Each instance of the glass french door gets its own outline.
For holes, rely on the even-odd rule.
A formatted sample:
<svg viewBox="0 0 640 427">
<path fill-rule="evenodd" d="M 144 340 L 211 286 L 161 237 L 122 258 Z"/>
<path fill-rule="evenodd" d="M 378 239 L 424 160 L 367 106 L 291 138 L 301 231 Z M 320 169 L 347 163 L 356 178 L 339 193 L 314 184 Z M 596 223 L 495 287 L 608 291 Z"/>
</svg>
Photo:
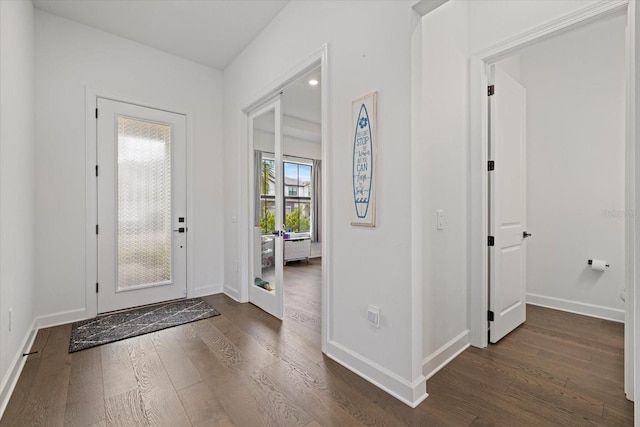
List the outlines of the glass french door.
<svg viewBox="0 0 640 427">
<path fill-rule="evenodd" d="M 283 319 L 283 226 L 283 205 L 282 126 L 281 101 L 279 97 L 249 114 L 249 131 L 250 147 L 253 147 L 253 160 L 250 174 L 253 182 L 251 210 L 253 219 L 250 232 L 250 268 L 249 301 L 275 317 Z"/>
<path fill-rule="evenodd" d="M 96 229 L 98 253 L 98 312 L 101 313 L 186 297 L 186 241 L 187 237 L 186 198 L 186 117 L 182 115 L 98 97 L 97 144 L 97 169 L 98 216 Z"/>
</svg>

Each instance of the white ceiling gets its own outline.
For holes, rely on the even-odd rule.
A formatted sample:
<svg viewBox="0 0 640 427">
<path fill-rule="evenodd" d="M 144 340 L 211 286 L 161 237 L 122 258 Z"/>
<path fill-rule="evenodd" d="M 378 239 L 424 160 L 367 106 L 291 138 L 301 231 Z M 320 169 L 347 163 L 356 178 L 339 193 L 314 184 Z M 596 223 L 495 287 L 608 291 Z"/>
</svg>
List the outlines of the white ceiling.
<svg viewBox="0 0 640 427">
<path fill-rule="evenodd" d="M 321 94 L 320 85 L 312 86 L 308 83 L 312 78 L 320 81 L 320 69 L 318 68 L 299 78 L 288 86 L 282 92 L 282 106 L 283 118 L 282 129 L 283 135 L 309 142 L 321 143 Z M 256 129 L 270 134 L 274 134 L 274 111 L 268 111 L 256 119 L 255 125 Z"/>
<path fill-rule="evenodd" d="M 288 2 L 288 0 L 140 0 L 134 1 L 98 0 L 33 0 L 36 8 L 128 39 L 220 70 L 226 68 L 239 53 L 257 36 Z"/>
<path fill-rule="evenodd" d="M 308 83 L 312 78 L 321 81 L 319 68 L 299 78 L 283 90 L 282 100 L 283 110 L 283 114 L 288 116 L 318 124 L 321 122 L 321 85 L 312 86 Z"/>
</svg>

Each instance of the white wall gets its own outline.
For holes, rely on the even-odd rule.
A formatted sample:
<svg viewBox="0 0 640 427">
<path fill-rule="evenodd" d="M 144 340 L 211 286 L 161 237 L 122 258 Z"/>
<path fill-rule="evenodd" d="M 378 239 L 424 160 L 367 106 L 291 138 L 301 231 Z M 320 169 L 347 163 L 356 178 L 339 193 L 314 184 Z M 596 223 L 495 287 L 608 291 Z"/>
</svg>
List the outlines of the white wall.
<svg viewBox="0 0 640 427">
<path fill-rule="evenodd" d="M 8 398 L 8 394 L 23 360 L 21 354 L 32 330 L 34 315 L 34 286 L 35 282 L 34 214 L 34 14 L 31 1 L 0 1 L 0 8 L 0 380 L 0 417 Z M 9 332 L 9 310 L 13 307 L 12 330 Z"/>
<path fill-rule="evenodd" d="M 532 29 L 556 19 L 570 14 L 600 2 L 602 0 L 555 0 L 551 1 L 529 0 L 508 1 L 504 0 L 474 0 L 469 2 L 468 24 L 469 28 L 469 47 L 472 54 L 476 53 L 516 35 Z"/>
<path fill-rule="evenodd" d="M 620 16 L 597 22 L 535 45 L 521 53 L 521 81 L 527 91 L 527 199 L 528 230 L 534 235 L 527 241 L 527 291 L 531 302 L 624 321 L 624 303 L 619 297 L 625 285 L 625 38 L 626 17 Z M 607 259 L 611 266 L 605 273 L 592 272 L 588 267 L 587 260 L 593 258 Z M 589 305 L 605 307 L 596 309 Z"/>
<path fill-rule="evenodd" d="M 330 184 L 325 190 L 330 200 L 327 259 L 331 267 L 328 276 L 330 301 L 328 353 L 409 401 L 414 401 L 414 390 L 423 398 L 425 382 L 412 376 L 410 241 L 411 200 L 410 196 L 411 32 L 418 19 L 411 9 L 412 1 L 370 2 L 364 8 L 362 2 L 317 1 L 313 2 L 291 2 L 260 35 L 225 71 L 225 170 L 229 180 L 225 182 L 225 250 L 241 262 L 238 241 L 242 233 L 234 219 L 246 217 L 249 212 L 239 213 L 237 207 L 245 205 L 237 171 L 247 171 L 246 160 L 237 158 L 244 140 L 240 110 L 255 96 L 326 43 L 329 47 L 330 115 L 329 158 L 323 160 Z M 378 90 L 377 228 L 350 227 L 349 218 L 352 207 L 351 172 L 352 151 L 351 138 L 351 101 L 374 90 Z M 235 269 L 236 259 L 229 255 L 225 263 L 225 291 L 239 298 L 241 284 Z M 369 303 L 381 308 L 381 329 L 372 328 L 367 322 L 366 310 Z"/>
<path fill-rule="evenodd" d="M 37 150 L 36 154 L 37 210 L 37 280 L 38 284 L 37 313 L 48 317 L 49 322 L 57 320 L 68 321 L 70 316 L 81 317 L 85 308 L 85 221 L 93 221 L 85 218 L 85 87 L 159 107 L 192 114 L 193 147 L 191 171 L 193 178 L 193 208 L 189 220 L 189 237 L 193 242 L 193 276 L 189 279 L 195 288 L 220 290 L 223 281 L 222 208 L 223 159 L 222 146 L 222 78 L 221 72 L 37 10 L 36 15 L 36 49 L 37 61 L 36 86 Z"/>
<path fill-rule="evenodd" d="M 307 141 L 283 135 L 282 148 L 282 154 L 285 156 L 289 156 L 298 157 L 302 159 L 321 159 L 321 144 Z M 254 149 L 259 149 L 273 154 L 274 148 L 273 133 L 271 133 L 260 131 L 256 131 L 254 135 Z"/>
<path fill-rule="evenodd" d="M 296 156 L 305 159 L 315 159 L 320 160 L 322 156 L 321 144 L 316 143 L 303 140 L 292 137 L 285 136 L 283 138 L 283 154 L 291 156 Z"/>
<path fill-rule="evenodd" d="M 506 58 L 496 63 L 496 66 L 511 77 L 518 83 L 522 84 L 521 59 L 521 53 L 517 53 Z"/>
<path fill-rule="evenodd" d="M 422 90 L 423 96 L 422 115 L 423 137 L 413 142 L 412 156 L 417 159 L 420 172 L 422 213 L 421 229 L 422 245 L 423 316 L 423 367 L 425 375 L 429 376 L 444 362 L 468 343 L 467 328 L 467 206 L 466 192 L 467 184 L 468 113 L 469 74 L 468 57 L 467 3 L 452 1 L 440 7 L 423 18 L 422 63 Z M 444 211 L 444 230 L 436 230 L 436 212 L 439 208 Z"/>
</svg>

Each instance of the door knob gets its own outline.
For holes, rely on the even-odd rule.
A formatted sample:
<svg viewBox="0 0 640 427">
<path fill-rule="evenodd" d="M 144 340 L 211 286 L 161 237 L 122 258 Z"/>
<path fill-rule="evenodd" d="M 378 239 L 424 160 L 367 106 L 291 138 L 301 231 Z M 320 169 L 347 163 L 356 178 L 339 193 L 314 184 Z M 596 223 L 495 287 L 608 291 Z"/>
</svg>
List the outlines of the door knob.
<svg viewBox="0 0 640 427">
<path fill-rule="evenodd" d="M 528 231 L 523 231 L 523 238 L 527 238 L 531 236 L 532 236 L 532 234 L 527 232 Z"/>
</svg>

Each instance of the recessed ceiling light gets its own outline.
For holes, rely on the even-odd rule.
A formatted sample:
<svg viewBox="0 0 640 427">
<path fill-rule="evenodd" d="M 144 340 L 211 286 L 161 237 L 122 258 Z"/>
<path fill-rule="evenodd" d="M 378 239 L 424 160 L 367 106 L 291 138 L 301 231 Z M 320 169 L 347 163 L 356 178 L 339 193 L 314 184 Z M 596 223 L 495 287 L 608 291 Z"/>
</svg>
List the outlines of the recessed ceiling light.
<svg viewBox="0 0 640 427">
<path fill-rule="evenodd" d="M 314 86 L 318 85 L 319 83 L 320 82 L 316 79 L 312 79 L 308 81 L 309 85 Z"/>
</svg>

